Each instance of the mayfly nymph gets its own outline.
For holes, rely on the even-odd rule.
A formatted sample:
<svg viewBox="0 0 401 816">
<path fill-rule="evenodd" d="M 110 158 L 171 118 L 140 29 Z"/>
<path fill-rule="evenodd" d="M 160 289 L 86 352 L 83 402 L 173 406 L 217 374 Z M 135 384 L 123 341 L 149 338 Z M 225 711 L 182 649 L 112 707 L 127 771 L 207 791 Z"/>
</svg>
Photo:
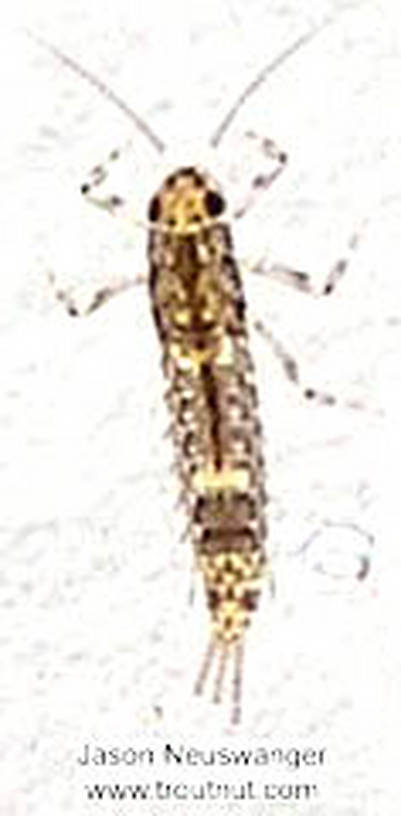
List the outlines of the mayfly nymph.
<svg viewBox="0 0 401 816">
<path fill-rule="evenodd" d="M 195 166 L 185 166 L 170 174 L 150 201 L 146 225 L 148 230 L 149 288 L 154 319 L 162 350 L 163 369 L 168 385 L 167 398 L 183 500 L 186 507 L 196 564 L 202 574 L 211 623 L 211 635 L 195 690 L 202 692 L 215 656 L 218 663 L 213 700 L 220 701 L 228 659 L 233 661 L 233 723 L 240 720 L 242 671 L 245 632 L 258 605 L 261 588 L 269 566 L 264 544 L 267 536 L 265 476 L 262 433 L 253 365 L 249 347 L 245 299 L 222 192 L 207 172 Z M 319 26 L 304 33 L 264 67 L 237 98 L 209 139 L 211 146 L 216 149 L 243 104 L 281 64 L 335 20 L 327 16 Z M 37 36 L 30 35 L 70 68 L 90 83 L 125 114 L 159 154 L 164 154 L 166 145 L 147 123 L 103 82 L 56 47 Z M 253 190 L 267 188 L 283 169 L 287 156 L 268 138 L 261 139 L 263 154 L 277 165 L 269 175 L 258 175 L 253 181 Z M 95 203 L 113 214 L 124 201 L 118 195 L 97 199 L 91 192 L 107 177 L 103 165 L 96 165 L 81 192 Z M 310 291 L 308 274 L 278 265 L 277 274 L 303 291 Z M 296 365 L 263 326 L 263 331 L 293 382 L 298 382 Z M 347 266 L 342 258 L 333 269 L 324 293 L 329 294 Z M 97 293 L 89 312 L 109 298 L 119 288 L 110 286 Z M 58 295 L 72 314 L 79 314 L 67 293 L 60 291 Z M 247 209 L 247 202 L 234 214 L 240 218 Z M 120 153 L 112 150 L 108 160 L 113 162 Z M 317 394 L 310 389 L 303 392 L 308 398 Z M 329 402 L 324 394 L 321 402 Z"/>
<path fill-rule="evenodd" d="M 154 318 L 163 351 L 163 370 L 169 385 L 167 397 L 172 421 L 172 432 L 197 566 L 201 569 L 212 622 L 211 640 L 196 690 L 201 692 L 214 652 L 220 652 L 220 668 L 216 682 L 215 699 L 219 699 L 227 656 L 233 654 L 235 662 L 233 720 L 239 719 L 242 653 L 244 633 L 258 602 L 266 558 L 264 548 L 266 534 L 264 472 L 261 426 L 257 413 L 258 404 L 253 365 L 249 350 L 244 293 L 234 255 L 230 229 L 224 219 L 225 203 L 220 191 L 207 175 L 196 168 L 181 168 L 167 178 L 149 206 L 150 232 L 149 236 L 150 290 Z"/>
</svg>

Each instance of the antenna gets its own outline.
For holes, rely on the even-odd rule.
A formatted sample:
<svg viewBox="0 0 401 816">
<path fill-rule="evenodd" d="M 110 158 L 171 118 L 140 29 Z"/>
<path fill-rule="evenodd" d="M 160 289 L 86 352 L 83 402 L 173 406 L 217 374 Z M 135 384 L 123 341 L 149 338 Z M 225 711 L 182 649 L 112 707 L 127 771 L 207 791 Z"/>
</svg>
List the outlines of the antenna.
<svg viewBox="0 0 401 816">
<path fill-rule="evenodd" d="M 101 80 L 57 47 L 29 30 L 25 28 L 25 33 L 38 44 L 46 49 L 78 75 L 82 77 L 102 94 L 107 99 L 113 103 L 128 117 L 153 145 L 159 153 L 163 153 L 166 148 L 165 144 L 155 133 L 146 122 L 109 87 Z"/>
<path fill-rule="evenodd" d="M 320 32 L 336 20 L 332 17 L 328 17 L 317 27 L 309 30 L 302 35 L 266 65 L 261 70 L 251 82 L 244 89 L 222 120 L 214 132 L 210 140 L 210 144 L 214 147 L 218 146 L 227 130 L 240 109 L 248 99 L 265 81 L 270 74 L 271 74 L 291 56 L 299 50 L 303 45 L 308 43 L 314 39 Z"/>
<path fill-rule="evenodd" d="M 212 135 L 210 141 L 211 147 L 217 147 L 240 109 L 250 97 L 265 81 L 271 74 L 304 45 L 308 44 L 326 28 L 336 22 L 336 18 L 332 16 L 325 17 L 321 24 L 307 31 L 280 53 L 270 62 L 262 68 L 256 76 L 244 89 L 222 120 Z M 107 99 L 116 105 L 136 126 L 152 144 L 159 153 L 163 153 L 166 149 L 166 145 L 144 120 L 107 85 L 90 71 L 82 66 L 56 46 L 25 28 L 25 33 L 38 44 L 45 48 L 63 63 L 93 86 Z M 345 8 L 344 12 L 364 4 L 365 0 L 361 0 Z"/>
</svg>

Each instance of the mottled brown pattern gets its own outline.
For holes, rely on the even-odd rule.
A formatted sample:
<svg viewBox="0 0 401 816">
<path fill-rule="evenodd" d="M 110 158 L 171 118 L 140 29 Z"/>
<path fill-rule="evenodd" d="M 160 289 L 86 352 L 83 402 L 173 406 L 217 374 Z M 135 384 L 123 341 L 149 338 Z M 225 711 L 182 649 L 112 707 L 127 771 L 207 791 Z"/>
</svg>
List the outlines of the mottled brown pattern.
<svg viewBox="0 0 401 816">
<path fill-rule="evenodd" d="M 236 656 L 236 719 L 239 715 L 240 654 L 244 632 L 257 605 L 265 564 L 264 540 L 266 536 L 264 474 L 261 431 L 253 366 L 248 347 L 244 293 L 234 257 L 230 231 L 223 219 L 224 201 L 213 180 L 194 168 L 184 168 L 168 178 L 150 204 L 149 215 L 152 225 L 149 244 L 150 286 L 154 317 L 163 350 L 163 368 L 169 385 L 168 398 L 177 457 L 197 563 L 202 572 L 212 623 L 211 645 L 198 689 L 203 685 L 215 649 L 220 650 L 222 662 L 218 682 L 221 686 L 228 650 Z M 220 698 L 220 687 L 216 688 L 215 699 Z"/>
</svg>

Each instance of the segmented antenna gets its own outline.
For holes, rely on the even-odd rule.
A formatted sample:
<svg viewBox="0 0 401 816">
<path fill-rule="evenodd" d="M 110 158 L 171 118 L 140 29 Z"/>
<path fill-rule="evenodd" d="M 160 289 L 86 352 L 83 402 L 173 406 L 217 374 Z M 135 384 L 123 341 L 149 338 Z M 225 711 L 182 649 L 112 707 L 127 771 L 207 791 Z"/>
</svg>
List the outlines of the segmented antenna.
<svg viewBox="0 0 401 816">
<path fill-rule="evenodd" d="M 240 109 L 249 98 L 265 81 L 270 74 L 271 74 L 291 56 L 299 50 L 304 45 L 308 43 L 316 37 L 321 31 L 334 22 L 334 18 L 330 17 L 325 19 L 321 25 L 304 33 L 294 42 L 267 64 L 261 70 L 249 84 L 245 88 L 225 115 L 213 134 L 210 140 L 210 144 L 214 147 L 218 146 L 228 128 Z"/>
<path fill-rule="evenodd" d="M 38 44 L 45 48 L 63 63 L 93 86 L 107 99 L 113 103 L 128 117 L 153 145 L 159 153 L 165 152 L 166 146 L 162 140 L 138 114 L 105 83 L 90 71 L 82 66 L 72 58 L 56 46 L 29 30 L 25 29 L 25 33 Z M 249 98 L 265 81 L 271 74 L 304 45 L 310 42 L 327 27 L 335 22 L 335 17 L 327 17 L 321 24 L 303 34 L 270 62 L 264 66 L 251 82 L 245 88 L 225 115 L 211 137 L 210 143 L 213 148 L 218 146 L 238 112 Z"/>
<path fill-rule="evenodd" d="M 25 29 L 25 33 L 38 44 L 45 48 L 67 66 L 98 90 L 104 97 L 110 101 L 124 113 L 148 139 L 153 145 L 159 153 L 165 152 L 166 146 L 160 138 L 140 116 L 104 82 L 95 75 L 57 47 L 43 38 L 35 34 L 29 30 Z"/>
</svg>

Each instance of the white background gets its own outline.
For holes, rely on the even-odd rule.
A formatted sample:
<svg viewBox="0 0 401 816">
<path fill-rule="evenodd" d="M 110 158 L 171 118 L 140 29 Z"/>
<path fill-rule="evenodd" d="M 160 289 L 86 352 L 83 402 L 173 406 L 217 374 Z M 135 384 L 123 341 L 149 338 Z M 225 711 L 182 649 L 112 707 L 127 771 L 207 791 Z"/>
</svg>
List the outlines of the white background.
<svg viewBox="0 0 401 816">
<path fill-rule="evenodd" d="M 130 189 L 134 217 L 145 217 L 148 196 L 185 149 L 182 160 L 203 161 L 209 137 L 238 94 L 262 66 L 329 14 L 334 22 L 283 65 L 247 103 L 211 164 L 229 199 L 247 182 L 243 134 L 250 127 L 276 140 L 290 155 L 289 167 L 253 213 L 237 225 L 235 236 L 251 313 L 268 324 L 296 356 L 306 384 L 332 391 L 340 402 L 333 409 L 304 404 L 259 336 L 251 336 L 257 365 L 271 494 L 269 543 L 277 589 L 273 602 L 267 590 L 247 643 L 243 722 L 236 738 L 239 745 L 310 745 L 327 748 L 329 762 L 319 775 L 306 771 L 295 781 L 320 783 L 321 796 L 313 804 L 276 806 L 273 812 L 333 816 L 391 816 L 399 812 L 393 749 L 399 737 L 398 587 L 399 361 L 400 303 L 400 129 L 399 98 L 401 13 L 397 2 L 322 0 L 305 4 L 260 0 L 212 2 L 33 2 L 14 6 L 2 20 L 1 47 L 2 88 L 1 179 L 2 203 L 0 339 L 2 401 L 0 421 L 1 645 L 1 815 L 132 812 L 132 807 L 86 804 L 75 758 L 84 742 L 141 746 L 166 739 L 219 746 L 232 739 L 227 724 L 229 709 L 191 695 L 207 639 L 207 621 L 199 579 L 194 606 L 188 606 L 192 564 L 190 544 L 179 540 L 186 522 L 175 505 L 179 489 L 174 475 L 157 345 L 145 286 L 129 290 L 87 319 L 72 320 L 55 299 L 48 273 L 84 298 L 100 284 L 127 275 L 146 274 L 145 232 L 136 226 L 131 231 L 81 200 L 78 190 L 89 169 L 132 136 L 132 156 L 121 161 L 120 181 Z M 366 222 L 348 274 L 332 298 L 319 301 L 252 277 L 245 269 L 262 255 L 310 271 L 317 288 L 356 228 Z M 172 150 L 165 166 L 123 115 L 84 81 L 22 33 L 24 26 L 51 41 L 101 78 L 145 118 Z M 361 554 L 370 557 L 370 572 L 363 582 L 355 578 Z M 141 812 L 177 812 L 176 803 L 165 803 Z M 255 814 L 268 812 L 261 803 L 246 803 L 242 809 Z M 242 813 L 238 804 L 212 808 L 221 813 Z M 98 781 L 114 781 L 116 773 L 99 770 Z M 263 159 L 253 153 L 248 162 L 263 172 Z"/>
</svg>

